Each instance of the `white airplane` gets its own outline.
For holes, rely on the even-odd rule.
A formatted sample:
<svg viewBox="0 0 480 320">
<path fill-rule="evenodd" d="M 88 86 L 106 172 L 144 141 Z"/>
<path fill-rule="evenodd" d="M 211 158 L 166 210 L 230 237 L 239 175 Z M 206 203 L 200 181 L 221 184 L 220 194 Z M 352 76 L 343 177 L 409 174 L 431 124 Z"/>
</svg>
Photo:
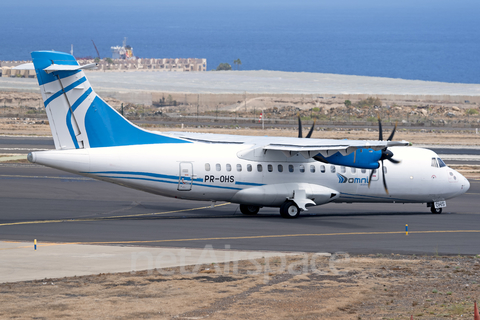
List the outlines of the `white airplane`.
<svg viewBox="0 0 480 320">
<path fill-rule="evenodd" d="M 410 147 L 406 141 L 391 141 L 396 130 L 383 142 L 380 120 L 379 141 L 319 139 L 310 139 L 312 129 L 306 138 L 301 138 L 262 137 L 174 132 L 161 133 L 147 131 L 131 123 L 96 95 L 82 69 L 94 68 L 95 64 L 80 66 L 72 55 L 59 52 L 39 51 L 31 53 L 50 125 L 56 150 L 32 152 L 27 156 L 30 162 L 160 195 L 182 199 L 213 201 L 226 201 L 239 204 L 241 212 L 248 215 L 257 214 L 261 207 L 279 207 L 281 216 L 287 218 L 295 218 L 308 207 L 332 202 L 343 203 L 365 202 L 376 203 L 426 203 L 433 213 L 440 213 L 447 200 L 465 193 L 470 187 L 468 180 L 459 173 L 448 167 L 432 150 Z M 391 165 L 384 165 L 384 160 L 390 161 Z M 387 178 L 391 187 L 387 190 Z"/>
</svg>

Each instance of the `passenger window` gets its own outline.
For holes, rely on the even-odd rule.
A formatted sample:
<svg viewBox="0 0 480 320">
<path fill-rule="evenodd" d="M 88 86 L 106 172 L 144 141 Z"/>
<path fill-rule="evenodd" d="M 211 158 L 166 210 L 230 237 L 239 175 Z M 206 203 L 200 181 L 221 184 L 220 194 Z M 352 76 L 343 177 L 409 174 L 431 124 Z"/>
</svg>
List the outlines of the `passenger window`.
<svg viewBox="0 0 480 320">
<path fill-rule="evenodd" d="M 273 166 L 270 164 L 268 164 L 267 169 L 268 167 L 268 172 L 273 172 Z"/>
<path fill-rule="evenodd" d="M 221 171 L 221 164 L 218 164 L 217 162 L 216 167 L 216 171 Z"/>
<path fill-rule="evenodd" d="M 346 167 L 342 166 L 340 167 L 341 173 L 346 173 Z"/>
<path fill-rule="evenodd" d="M 206 171 L 210 171 L 210 164 L 209 163 L 205 163 L 205 169 Z"/>
<path fill-rule="evenodd" d="M 361 169 L 361 173 L 364 173 L 362 174 L 366 173 L 366 169 Z"/>
<path fill-rule="evenodd" d="M 278 172 L 283 172 L 283 165 L 279 164 L 278 167 Z"/>
<path fill-rule="evenodd" d="M 336 170 L 335 166 L 332 165 L 331 167 L 330 165 L 331 173 L 335 173 L 336 171 Z"/>
<path fill-rule="evenodd" d="M 263 169 L 261 164 L 258 164 L 257 166 L 257 170 L 258 172 L 262 172 Z"/>
<path fill-rule="evenodd" d="M 323 165 L 321 165 L 320 168 L 321 173 L 325 173 L 325 166 Z"/>
<path fill-rule="evenodd" d="M 310 171 L 311 173 L 315 173 L 315 166 L 314 165 L 310 165 Z"/>
<path fill-rule="evenodd" d="M 241 164 L 237 164 L 236 167 L 238 172 L 241 172 L 242 170 L 242 165 Z"/>
<path fill-rule="evenodd" d="M 438 162 L 440 167 L 445 167 L 446 165 L 441 158 L 437 158 Z"/>
<path fill-rule="evenodd" d="M 294 166 L 290 164 L 288 168 L 289 168 L 289 172 L 294 172 Z"/>
<path fill-rule="evenodd" d="M 306 172 L 305 171 L 305 169 L 304 165 L 300 165 L 299 167 L 299 171 L 302 173 Z"/>
<path fill-rule="evenodd" d="M 353 168 L 351 168 L 351 173 L 354 174 L 356 173 L 356 168 L 351 167 Z"/>
<path fill-rule="evenodd" d="M 226 164 L 226 169 L 229 173 L 231 170 L 231 165 L 230 164 Z"/>
<path fill-rule="evenodd" d="M 247 170 L 248 172 L 252 172 L 252 165 L 251 164 L 247 164 Z"/>
</svg>

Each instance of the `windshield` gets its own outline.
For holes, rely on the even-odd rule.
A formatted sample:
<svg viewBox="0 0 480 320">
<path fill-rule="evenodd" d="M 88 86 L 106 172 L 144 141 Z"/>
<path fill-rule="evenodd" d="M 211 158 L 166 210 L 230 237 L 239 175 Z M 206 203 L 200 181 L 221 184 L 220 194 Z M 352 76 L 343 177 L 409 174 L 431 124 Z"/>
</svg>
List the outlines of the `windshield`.
<svg viewBox="0 0 480 320">
<path fill-rule="evenodd" d="M 436 159 L 438 159 L 439 167 L 445 167 L 446 165 L 443 161 L 442 159 L 438 158 Z"/>
</svg>

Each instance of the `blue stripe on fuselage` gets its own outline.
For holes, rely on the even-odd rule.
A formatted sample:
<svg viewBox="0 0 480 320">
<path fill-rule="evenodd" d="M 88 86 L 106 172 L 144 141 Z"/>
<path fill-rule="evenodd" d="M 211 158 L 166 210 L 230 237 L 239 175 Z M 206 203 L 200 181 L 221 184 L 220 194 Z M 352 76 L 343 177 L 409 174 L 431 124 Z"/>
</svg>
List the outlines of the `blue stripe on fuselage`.
<svg viewBox="0 0 480 320">
<path fill-rule="evenodd" d="M 177 181 L 173 181 L 157 179 L 146 178 L 138 177 L 118 176 L 97 175 L 100 177 L 111 179 L 122 179 L 139 180 L 157 182 L 161 183 L 178 184 L 178 178 L 177 176 Z M 229 189 L 234 190 L 243 190 L 240 188 L 229 187 L 223 186 L 209 185 L 198 183 L 192 183 L 192 185 L 193 185 L 212 188 Z"/>
<path fill-rule="evenodd" d="M 153 173 L 143 172 L 122 171 L 101 171 L 97 172 L 83 172 L 81 173 L 92 174 L 123 174 L 141 176 L 147 176 L 156 178 L 160 178 L 178 180 L 180 176 L 173 175 L 169 175 Z M 202 178 L 197 178 L 192 181 L 204 182 Z"/>
</svg>

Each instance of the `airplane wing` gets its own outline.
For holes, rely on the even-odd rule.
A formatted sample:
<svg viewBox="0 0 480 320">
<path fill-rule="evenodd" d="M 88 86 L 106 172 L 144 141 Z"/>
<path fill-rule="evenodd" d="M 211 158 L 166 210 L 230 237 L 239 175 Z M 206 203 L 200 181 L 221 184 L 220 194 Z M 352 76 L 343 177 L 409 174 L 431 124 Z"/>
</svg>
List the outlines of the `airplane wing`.
<svg viewBox="0 0 480 320">
<path fill-rule="evenodd" d="M 315 141 L 302 141 L 306 139 L 297 139 L 301 140 L 294 144 L 276 143 L 271 143 L 263 147 L 264 150 L 271 150 L 282 151 L 287 157 L 291 157 L 297 153 L 299 153 L 307 159 L 313 157 L 318 154 L 320 154 L 325 157 L 331 156 L 337 152 L 344 156 L 348 155 L 358 149 L 371 149 L 378 151 L 391 146 L 407 146 L 409 143 L 405 141 L 392 141 L 358 140 L 310 139 Z"/>
<path fill-rule="evenodd" d="M 282 151 L 288 158 L 299 153 L 307 159 L 319 154 L 325 157 L 330 156 L 338 152 L 343 155 L 348 155 L 358 149 L 372 149 L 376 151 L 384 149 L 393 146 L 405 146 L 410 143 L 406 141 L 389 141 L 367 140 L 349 140 L 327 139 L 315 139 L 280 137 L 266 137 L 217 134 L 180 132 L 169 132 L 165 134 L 196 142 L 222 144 L 238 144 L 255 145 L 264 150 L 264 152 L 271 151 Z"/>
</svg>

